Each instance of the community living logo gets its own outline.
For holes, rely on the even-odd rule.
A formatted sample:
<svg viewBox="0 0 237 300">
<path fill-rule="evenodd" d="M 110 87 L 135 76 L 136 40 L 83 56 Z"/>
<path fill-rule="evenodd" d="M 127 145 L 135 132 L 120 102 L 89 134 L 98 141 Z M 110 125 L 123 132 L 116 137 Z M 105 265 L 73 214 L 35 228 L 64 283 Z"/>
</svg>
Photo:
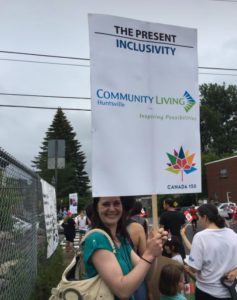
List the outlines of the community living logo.
<svg viewBox="0 0 237 300">
<path fill-rule="evenodd" d="M 184 107 L 185 111 L 187 112 L 194 106 L 196 102 L 192 97 L 187 91 L 185 91 L 184 96 L 185 97 L 187 102 L 186 101 L 186 105 Z"/>
<path fill-rule="evenodd" d="M 196 103 L 196 102 L 193 98 L 189 93 L 188 91 L 185 91 L 183 95 L 183 97 L 176 97 L 178 98 L 171 97 L 166 97 L 160 96 L 162 97 L 156 96 L 156 104 L 161 105 L 179 105 L 183 106 L 185 111 L 188 112 Z"/>
<path fill-rule="evenodd" d="M 171 105 L 179 105 L 183 107 L 186 112 L 190 111 L 190 110 L 196 103 L 192 96 L 190 95 L 188 91 L 184 92 L 183 96 L 174 97 L 166 96 L 153 96 L 145 94 L 123 93 L 125 92 L 107 90 L 107 89 L 98 88 L 96 91 L 97 104 L 111 106 L 115 107 L 116 106 L 121 108 L 124 107 L 127 103 L 131 103 L 140 105 L 147 104 L 151 105 L 151 104 L 168 106 Z"/>
<path fill-rule="evenodd" d="M 197 170 L 197 168 L 193 166 L 197 165 L 194 163 L 193 162 L 195 154 L 196 153 L 190 154 L 188 150 L 185 152 L 184 153 L 183 148 L 181 145 L 179 152 L 175 150 L 173 155 L 169 153 L 167 153 L 167 155 L 170 161 L 170 162 L 166 164 L 169 166 L 166 170 L 175 174 L 177 174 L 181 173 L 181 178 L 183 182 L 183 174 L 189 174 Z"/>
</svg>

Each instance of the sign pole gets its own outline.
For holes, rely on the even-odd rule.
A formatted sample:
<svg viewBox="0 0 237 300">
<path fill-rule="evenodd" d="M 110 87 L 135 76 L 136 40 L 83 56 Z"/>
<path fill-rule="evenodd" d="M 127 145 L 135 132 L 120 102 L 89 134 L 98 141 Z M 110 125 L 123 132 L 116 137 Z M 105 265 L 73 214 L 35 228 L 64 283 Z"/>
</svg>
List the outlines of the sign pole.
<svg viewBox="0 0 237 300">
<path fill-rule="evenodd" d="M 56 198 L 57 196 L 57 192 L 58 176 L 58 141 L 56 138 L 55 143 L 55 186 Z"/>
<path fill-rule="evenodd" d="M 156 231 L 158 230 L 158 211 L 157 207 L 158 199 L 156 194 L 152 194 L 152 210 L 153 226 L 153 230 Z"/>
</svg>

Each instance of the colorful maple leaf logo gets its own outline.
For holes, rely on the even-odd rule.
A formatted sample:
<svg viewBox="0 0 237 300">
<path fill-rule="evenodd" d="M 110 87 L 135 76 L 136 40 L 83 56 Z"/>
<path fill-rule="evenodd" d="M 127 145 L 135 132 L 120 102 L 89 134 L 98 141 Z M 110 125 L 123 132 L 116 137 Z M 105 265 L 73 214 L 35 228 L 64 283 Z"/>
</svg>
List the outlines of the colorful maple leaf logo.
<svg viewBox="0 0 237 300">
<path fill-rule="evenodd" d="M 166 170 L 171 172 L 175 174 L 179 174 L 181 171 L 181 177 L 183 182 L 183 173 L 189 174 L 197 170 L 198 169 L 194 167 L 195 165 L 195 163 L 193 163 L 193 158 L 194 160 L 195 153 L 191 154 L 190 155 L 188 150 L 184 154 L 183 148 L 181 145 L 179 152 L 179 154 L 175 149 L 174 151 L 174 155 L 167 153 L 167 155 L 170 161 L 171 162 L 166 164 L 169 166 Z"/>
</svg>

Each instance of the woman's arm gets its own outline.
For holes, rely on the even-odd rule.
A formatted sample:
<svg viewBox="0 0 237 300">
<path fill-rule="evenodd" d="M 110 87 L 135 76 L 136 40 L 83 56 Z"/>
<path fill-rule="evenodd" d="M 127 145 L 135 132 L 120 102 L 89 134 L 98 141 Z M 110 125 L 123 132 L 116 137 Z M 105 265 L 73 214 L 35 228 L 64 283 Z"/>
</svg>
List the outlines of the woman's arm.
<svg viewBox="0 0 237 300">
<path fill-rule="evenodd" d="M 144 247 L 144 251 L 141 253 L 144 254 L 146 247 L 149 243 L 149 242 L 152 238 L 158 234 L 160 237 L 162 244 L 163 245 L 167 239 L 168 232 L 164 231 L 164 229 L 162 228 L 156 229 L 158 230 L 151 229 L 148 236 L 148 239 L 145 240 L 146 246 Z M 134 251 L 132 251 L 131 256 L 132 262 L 134 266 L 139 262 L 140 258 Z M 142 254 L 141 256 L 143 256 Z M 162 250 L 163 252 L 163 249 Z"/>
<path fill-rule="evenodd" d="M 92 262 L 97 271 L 108 286 L 117 297 L 122 298 L 126 298 L 130 297 L 143 281 L 151 266 L 151 264 L 140 258 L 132 251 L 132 262 L 136 264 L 133 269 L 126 275 L 123 275 L 121 268 L 115 256 L 111 251 L 99 249 L 92 254 Z M 161 235 L 156 234 L 153 238 L 149 240 L 147 247 L 143 255 L 144 259 L 152 263 L 156 256 L 160 255 L 162 251 L 162 246 Z"/>
<path fill-rule="evenodd" d="M 189 274 L 192 279 L 196 280 L 196 272 L 199 270 L 196 270 L 196 269 L 189 266 L 185 264 L 184 267 L 185 272 Z"/>
<path fill-rule="evenodd" d="M 191 250 L 192 245 L 190 241 L 188 239 L 186 235 L 186 230 L 188 225 L 183 226 L 180 231 L 180 232 L 183 242 L 189 251 L 190 250 Z"/>
</svg>

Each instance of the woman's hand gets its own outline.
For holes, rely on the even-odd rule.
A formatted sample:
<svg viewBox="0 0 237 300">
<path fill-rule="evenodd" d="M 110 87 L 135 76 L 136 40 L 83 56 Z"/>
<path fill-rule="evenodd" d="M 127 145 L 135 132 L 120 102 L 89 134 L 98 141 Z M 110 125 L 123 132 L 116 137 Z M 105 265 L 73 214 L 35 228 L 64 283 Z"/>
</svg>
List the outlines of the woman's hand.
<svg viewBox="0 0 237 300">
<path fill-rule="evenodd" d="M 237 268 L 234 269 L 225 274 L 226 281 L 232 282 L 233 281 L 234 281 L 237 276 Z"/>
<path fill-rule="evenodd" d="M 158 232 L 161 236 L 161 237 L 163 244 L 167 241 L 168 237 L 168 232 L 163 229 L 165 228 L 160 228 L 159 227 Z"/>
<path fill-rule="evenodd" d="M 145 251 L 143 255 L 144 258 L 151 262 L 155 259 L 155 257 L 159 256 L 162 254 L 163 248 L 163 242 L 167 240 L 167 237 L 168 233 L 162 228 L 155 231 L 154 230 L 150 232 L 148 237 L 146 250 Z"/>
<path fill-rule="evenodd" d="M 156 233 L 160 234 L 160 237 L 163 243 L 163 245 L 166 241 L 168 237 L 168 232 L 164 230 L 164 228 L 153 229 L 153 227 L 149 233 L 148 238 L 150 237 L 150 238 L 154 236 L 155 232 Z"/>
</svg>

